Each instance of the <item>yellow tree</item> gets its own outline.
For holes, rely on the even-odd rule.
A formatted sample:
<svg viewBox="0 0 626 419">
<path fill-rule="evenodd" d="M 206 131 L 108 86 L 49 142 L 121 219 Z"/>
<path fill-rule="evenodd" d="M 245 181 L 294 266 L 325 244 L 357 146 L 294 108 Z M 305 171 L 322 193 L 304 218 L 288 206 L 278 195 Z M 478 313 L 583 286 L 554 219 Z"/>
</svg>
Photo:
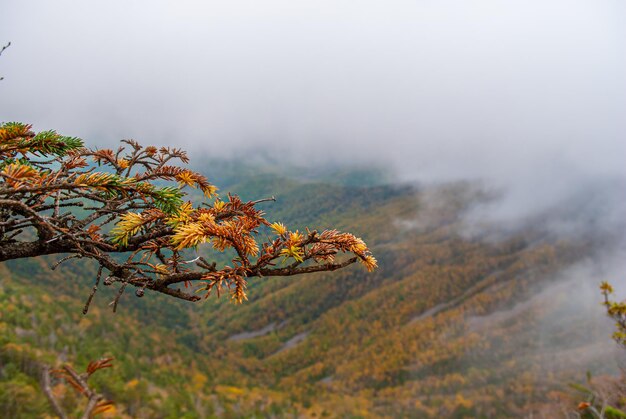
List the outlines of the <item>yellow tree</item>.
<svg viewBox="0 0 626 419">
<path fill-rule="evenodd" d="M 618 302 L 610 300 L 610 295 L 614 293 L 612 286 L 607 282 L 602 282 L 600 287 L 604 300 L 603 304 L 605 305 L 608 314 L 615 322 L 616 330 L 613 335 L 614 340 L 621 345 L 626 348 L 626 301 L 622 302 Z"/>
<path fill-rule="evenodd" d="M 19 123 L 2 123 L 0 127 L 0 261 L 56 254 L 64 256 L 53 268 L 70 258 L 85 258 L 97 261 L 99 268 L 95 282 L 84 309 L 85 315 L 100 284 L 119 287 L 113 310 L 128 286 L 136 287 L 136 296 L 143 297 L 145 289 L 193 302 L 211 294 L 229 290 L 232 298 L 239 303 L 246 299 L 246 280 L 252 277 L 287 276 L 340 269 L 358 261 L 371 271 L 376 268 L 376 261 L 363 241 L 351 234 L 330 230 L 291 231 L 280 222 L 270 223 L 256 206 L 265 200 L 244 202 L 236 195 L 218 196 L 216 187 L 200 174 L 187 168 L 188 158 L 184 151 L 174 148 L 143 147 L 134 141 L 125 140 L 117 150 L 85 148 L 81 139 L 59 135 L 53 131 L 33 132 L 30 125 Z M 188 249 L 193 249 L 203 243 L 210 243 L 217 251 L 234 250 L 231 264 L 222 268 L 200 256 L 190 257 Z M 202 202 L 191 203 L 186 194 L 187 188 L 197 188 L 204 194 Z M 267 242 L 260 242 L 258 233 L 263 229 L 272 236 Z"/>
</svg>

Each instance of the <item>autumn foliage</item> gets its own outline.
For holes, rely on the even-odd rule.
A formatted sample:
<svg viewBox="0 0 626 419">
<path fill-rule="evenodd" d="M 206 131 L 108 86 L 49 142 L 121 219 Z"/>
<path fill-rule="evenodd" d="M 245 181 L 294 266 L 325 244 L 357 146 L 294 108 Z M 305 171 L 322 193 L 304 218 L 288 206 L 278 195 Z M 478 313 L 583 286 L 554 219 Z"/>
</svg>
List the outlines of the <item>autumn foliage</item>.
<svg viewBox="0 0 626 419">
<path fill-rule="evenodd" d="M 33 132 L 30 125 L 19 123 L 3 123 L 0 127 L 0 261 L 52 254 L 64 254 L 59 263 L 71 258 L 89 258 L 100 264 L 96 281 L 85 308 L 85 314 L 101 281 L 106 286 L 119 285 L 118 296 L 112 304 L 114 309 L 128 284 L 137 288 L 136 295 L 142 297 L 146 289 L 194 302 L 214 292 L 219 294 L 226 290 L 237 303 L 245 300 L 247 279 L 253 277 L 285 276 L 340 269 L 358 261 L 371 271 L 378 265 L 364 242 L 352 234 L 329 230 L 318 232 L 314 230 L 292 231 L 279 222 L 270 223 L 256 205 L 274 198 L 245 202 L 235 195 L 218 196 L 216 187 L 200 174 L 189 169 L 187 153 L 177 148 L 143 147 L 133 140 L 125 140 L 117 150 L 85 148 L 81 139 L 59 135 L 53 131 Z M 229 266 L 219 267 L 198 254 L 196 249 L 205 242 L 221 253 L 231 248 L 234 255 Z M 204 197 L 200 202 L 192 203 L 187 193 L 191 188 L 201 191 Z M 258 240 L 260 236 L 269 238 L 265 243 Z M 339 254 L 348 255 L 339 261 Z"/>
<path fill-rule="evenodd" d="M 612 301 L 610 295 L 614 293 L 613 287 L 607 282 L 602 282 L 600 287 L 604 300 L 603 304 L 605 305 L 608 316 L 615 321 L 616 330 L 613 334 L 614 340 L 621 345 L 626 348 L 626 302 L 620 302 Z"/>
</svg>

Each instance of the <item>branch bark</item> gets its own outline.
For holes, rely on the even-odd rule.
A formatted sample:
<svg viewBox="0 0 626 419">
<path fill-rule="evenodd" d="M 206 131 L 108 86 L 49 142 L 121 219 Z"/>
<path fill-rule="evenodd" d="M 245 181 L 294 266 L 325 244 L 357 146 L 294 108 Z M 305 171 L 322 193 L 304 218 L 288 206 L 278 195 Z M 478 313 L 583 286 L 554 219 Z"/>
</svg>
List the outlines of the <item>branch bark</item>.
<svg viewBox="0 0 626 419">
<path fill-rule="evenodd" d="M 62 419 L 67 419 L 68 417 L 54 396 L 51 389 L 50 384 L 50 370 L 47 365 L 42 367 L 42 389 L 56 415 Z"/>
</svg>

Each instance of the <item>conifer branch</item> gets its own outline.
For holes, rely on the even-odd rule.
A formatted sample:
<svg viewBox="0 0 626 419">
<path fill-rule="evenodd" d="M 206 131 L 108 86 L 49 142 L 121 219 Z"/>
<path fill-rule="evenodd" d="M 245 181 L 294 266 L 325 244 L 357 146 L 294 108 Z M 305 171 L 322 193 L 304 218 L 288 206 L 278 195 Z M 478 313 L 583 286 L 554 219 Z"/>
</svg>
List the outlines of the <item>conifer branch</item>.
<svg viewBox="0 0 626 419">
<path fill-rule="evenodd" d="M 203 176 L 186 167 L 174 165 L 176 159 L 185 165 L 189 159 L 183 150 L 172 148 L 143 147 L 133 140 L 127 140 L 115 151 L 109 149 L 89 150 L 79 138 L 63 136 L 53 131 L 33 132 L 29 124 L 7 123 L 0 125 L 0 261 L 46 255 L 65 254 L 52 268 L 73 258 L 87 258 L 97 262 L 99 270 L 82 312 L 87 313 L 104 274 L 103 286 L 121 283 L 115 299 L 110 304 L 115 312 L 127 286 L 136 287 L 136 297 L 142 297 L 145 289 L 194 303 L 214 290 L 219 294 L 226 288 L 237 303 L 246 299 L 247 277 L 287 276 L 334 270 L 359 262 L 369 270 L 376 269 L 376 261 L 363 241 L 351 234 L 335 231 L 291 231 L 281 223 L 270 223 L 256 205 L 277 200 L 274 196 L 244 203 L 237 195 L 217 196 L 217 189 Z M 206 244 L 221 252 L 231 249 L 235 255 L 231 264 L 220 268 L 202 258 L 196 249 Z M 196 204 L 185 200 L 188 188 L 201 190 L 205 199 Z M 344 261 L 335 261 L 342 252 L 349 256 Z M 269 233 L 271 237 L 264 243 L 258 240 Z M 184 291 L 190 285 L 195 285 L 193 293 Z"/>
</svg>

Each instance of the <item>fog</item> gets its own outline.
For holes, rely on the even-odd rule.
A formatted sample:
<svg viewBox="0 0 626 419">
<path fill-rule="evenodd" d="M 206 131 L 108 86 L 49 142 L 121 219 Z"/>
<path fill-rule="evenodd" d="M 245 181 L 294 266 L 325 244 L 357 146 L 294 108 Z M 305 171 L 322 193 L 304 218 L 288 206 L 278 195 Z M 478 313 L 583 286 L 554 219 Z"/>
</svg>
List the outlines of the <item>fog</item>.
<svg viewBox="0 0 626 419">
<path fill-rule="evenodd" d="M 310 165 L 336 164 L 384 166 L 406 181 L 434 182 L 476 178 L 506 195 L 495 214 L 505 218 L 553 205 L 576 194 L 580 187 L 626 176 L 626 141 L 623 137 L 626 126 L 626 4 L 622 1 L 537 0 L 339 1 L 123 1 L 8 1 L 0 6 L 0 41 L 13 43 L 0 59 L 0 119 L 33 123 L 36 129 L 56 129 L 65 134 L 83 137 L 93 147 L 132 137 L 142 142 L 182 146 L 199 155 L 245 159 L 262 154 L 279 161 Z"/>
</svg>

